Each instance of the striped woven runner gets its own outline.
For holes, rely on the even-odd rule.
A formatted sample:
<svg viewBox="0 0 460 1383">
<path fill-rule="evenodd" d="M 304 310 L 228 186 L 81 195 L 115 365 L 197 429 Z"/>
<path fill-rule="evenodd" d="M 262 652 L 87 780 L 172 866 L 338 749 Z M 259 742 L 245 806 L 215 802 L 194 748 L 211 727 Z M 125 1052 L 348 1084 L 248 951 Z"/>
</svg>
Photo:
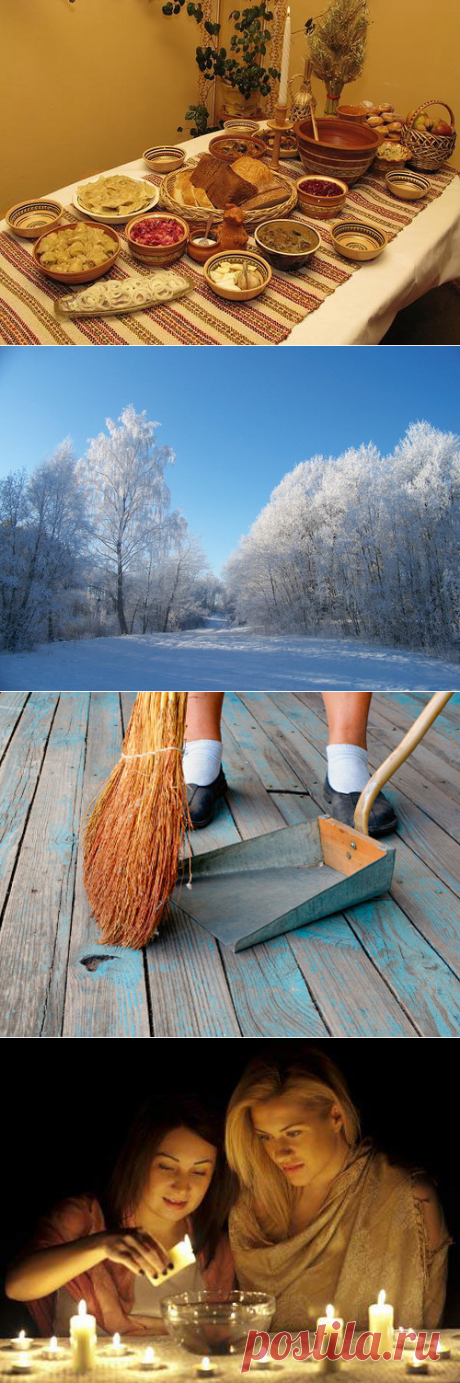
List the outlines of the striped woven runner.
<svg viewBox="0 0 460 1383">
<path fill-rule="evenodd" d="M 3 232 L 0 236 L 0 341 L 6 344 L 81 344 L 110 345 L 141 344 L 245 345 L 280 344 L 309 313 L 314 311 L 361 267 L 341 258 L 331 244 L 330 221 L 314 221 L 321 236 L 321 248 L 307 267 L 293 274 L 273 273 L 271 284 L 261 297 L 245 303 L 226 302 L 216 297 L 206 285 L 203 270 L 186 256 L 176 267 L 183 265 L 194 286 L 194 291 L 176 302 L 143 312 L 124 316 L 67 320 L 59 318 L 54 313 L 54 300 L 68 292 L 66 287 L 45 278 L 33 264 L 30 243 Z M 383 175 L 370 173 L 351 188 L 341 215 L 349 217 L 357 216 L 378 226 L 392 239 L 445 190 L 458 173 L 447 167 L 430 177 L 430 191 L 426 199 L 411 203 L 399 201 L 387 190 Z M 109 277 L 120 279 L 149 272 L 131 258 L 124 247 Z M 283 168 L 295 181 L 300 175 L 300 163 L 283 164 Z M 73 207 L 67 209 L 68 219 L 78 219 Z M 308 219 L 296 210 L 293 217 L 301 222 Z M 160 179 L 150 174 L 151 182 L 159 183 Z"/>
</svg>

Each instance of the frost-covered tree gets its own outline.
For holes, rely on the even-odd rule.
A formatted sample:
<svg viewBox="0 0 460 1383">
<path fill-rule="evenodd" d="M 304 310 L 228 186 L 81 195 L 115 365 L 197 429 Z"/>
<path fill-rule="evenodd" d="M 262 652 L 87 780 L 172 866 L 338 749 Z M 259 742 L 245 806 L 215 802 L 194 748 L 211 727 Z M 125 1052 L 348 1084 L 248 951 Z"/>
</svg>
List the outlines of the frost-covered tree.
<svg viewBox="0 0 460 1383">
<path fill-rule="evenodd" d="M 84 554 L 88 530 L 84 500 L 76 474 L 76 464 L 71 442 L 68 438 L 36 470 L 29 480 L 24 472 L 8 475 L 0 484 L 0 636 L 3 647 L 17 649 L 29 646 L 32 642 L 56 637 L 67 620 L 76 589 L 82 582 Z"/>
<path fill-rule="evenodd" d="M 287 474 L 231 557 L 226 569 L 228 600 L 235 619 L 264 631 L 349 634 L 393 644 L 450 650 L 457 646 L 460 629 L 460 582 L 458 566 L 460 531 L 460 447 L 458 438 L 423 422 L 412 425 L 391 456 L 382 457 L 372 444 L 350 449 L 336 459 L 316 456 Z"/>
<path fill-rule="evenodd" d="M 166 467 L 174 463 L 174 453 L 169 446 L 156 446 L 155 431 L 159 424 L 147 421 L 146 413 L 137 414 L 131 405 L 123 409 L 117 423 L 106 419 L 107 431 L 90 440 L 88 450 L 77 466 L 78 476 L 85 489 L 93 530 L 92 546 L 99 563 L 100 573 L 110 593 L 117 615 L 120 634 L 129 633 L 129 612 L 127 608 L 127 596 L 147 555 L 155 551 L 160 554 L 169 543 L 180 538 L 184 530 L 184 520 L 178 511 L 170 512 L 170 493 L 165 481 Z"/>
</svg>

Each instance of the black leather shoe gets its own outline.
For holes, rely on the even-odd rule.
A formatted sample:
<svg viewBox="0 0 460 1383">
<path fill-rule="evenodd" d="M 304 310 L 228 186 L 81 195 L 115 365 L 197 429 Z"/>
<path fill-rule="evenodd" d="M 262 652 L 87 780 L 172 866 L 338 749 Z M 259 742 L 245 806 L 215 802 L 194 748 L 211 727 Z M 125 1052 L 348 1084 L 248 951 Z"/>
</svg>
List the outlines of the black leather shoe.
<svg viewBox="0 0 460 1383">
<path fill-rule="evenodd" d="M 332 789 L 326 776 L 324 787 L 324 797 L 329 805 L 332 817 L 353 828 L 355 808 L 360 796 L 360 792 L 341 793 Z M 369 836 L 377 836 L 389 834 L 396 829 L 397 819 L 392 806 L 383 793 L 379 792 L 370 811 L 368 830 Z"/>
<path fill-rule="evenodd" d="M 188 805 L 191 819 L 194 829 L 200 829 L 210 824 L 213 819 L 216 800 L 223 795 L 227 789 L 227 783 L 222 767 L 218 776 L 209 786 L 201 786 L 194 784 L 186 785 Z"/>
</svg>

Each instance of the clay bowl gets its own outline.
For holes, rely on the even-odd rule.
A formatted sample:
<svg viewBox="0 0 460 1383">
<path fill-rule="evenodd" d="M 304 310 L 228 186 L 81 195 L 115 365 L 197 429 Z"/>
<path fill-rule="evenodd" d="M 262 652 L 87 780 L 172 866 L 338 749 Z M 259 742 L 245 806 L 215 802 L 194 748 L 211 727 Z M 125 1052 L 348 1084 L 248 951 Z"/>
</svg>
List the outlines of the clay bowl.
<svg viewBox="0 0 460 1383">
<path fill-rule="evenodd" d="M 183 254 L 187 246 L 189 230 L 187 223 L 178 215 L 164 212 L 153 215 L 139 214 L 128 222 L 125 232 L 131 254 L 142 263 L 149 267 L 168 267 L 179 259 Z M 161 220 L 174 223 L 182 229 L 181 239 L 172 244 L 158 245 L 149 245 L 139 242 L 133 234 L 134 229 L 142 222 L 153 224 Z"/>
<path fill-rule="evenodd" d="M 331 116 L 317 119 L 319 141 L 315 141 L 311 122 L 308 118 L 297 121 L 293 126 L 302 162 L 307 173 L 322 175 L 343 179 L 349 186 L 366 173 L 376 154 L 382 138 L 368 125 L 339 120 L 338 117 Z"/>
<path fill-rule="evenodd" d="M 318 181 L 316 176 L 309 177 L 305 175 L 297 183 L 298 203 L 304 214 L 313 218 L 326 219 L 333 217 L 342 209 L 348 192 L 348 187 L 345 182 L 327 177 L 322 176 L 320 181 L 329 185 L 331 189 L 335 189 L 335 195 L 322 195 L 312 190 Z"/>
<path fill-rule="evenodd" d="M 364 262 L 372 260 L 379 256 L 385 248 L 389 238 L 378 228 L 370 224 L 358 221 L 348 220 L 337 223 L 331 230 L 331 235 L 334 247 L 343 256 L 356 262 Z"/>
<path fill-rule="evenodd" d="M 337 117 L 342 120 L 348 121 L 354 123 L 363 123 L 367 113 L 366 108 L 350 105 L 344 105 L 337 108 Z"/>
<path fill-rule="evenodd" d="M 321 243 L 320 236 L 315 229 L 300 222 L 286 219 L 281 219 L 263 223 L 254 230 L 254 237 L 257 247 L 273 267 L 281 271 L 294 272 L 305 265 L 318 249 Z M 293 236 L 298 237 L 299 249 L 291 251 L 274 249 L 266 242 L 277 228 L 291 232 Z"/>
<path fill-rule="evenodd" d="M 7 211 L 5 219 L 9 229 L 19 237 L 36 240 L 46 233 L 56 229 L 63 212 L 63 207 L 56 201 L 49 199 L 36 199 L 16 204 Z"/>
<path fill-rule="evenodd" d="M 237 137 L 241 135 L 241 137 L 251 136 L 258 133 L 259 127 L 259 121 L 246 118 L 243 117 L 224 120 L 223 127 Z"/>
<path fill-rule="evenodd" d="M 266 153 L 266 147 L 262 139 L 255 136 L 246 134 L 242 136 L 230 130 L 226 134 L 217 136 L 210 140 L 209 147 L 209 153 L 221 160 L 230 164 L 241 157 L 262 158 Z"/>
<path fill-rule="evenodd" d="M 254 252 L 230 250 L 231 251 L 221 251 L 209 259 L 204 267 L 204 274 L 209 287 L 220 297 L 226 300 L 240 302 L 249 300 L 258 296 L 266 289 L 272 278 L 272 271 L 265 258 Z M 220 261 L 236 262 L 242 265 L 248 263 L 255 264 L 263 273 L 263 281 L 258 287 L 240 290 L 222 287 L 211 278 L 212 271 Z"/>
<path fill-rule="evenodd" d="M 204 239 L 203 232 L 197 231 L 194 236 L 190 235 L 187 246 L 187 252 L 188 256 L 200 264 L 204 264 L 211 257 L 217 252 L 217 237 L 208 235 L 206 238 L 209 242 L 208 244 L 199 244 Z"/>
<path fill-rule="evenodd" d="M 279 156 L 281 160 L 299 159 L 299 152 L 296 139 L 290 130 L 281 134 L 280 151 Z M 272 154 L 275 137 L 275 133 L 272 129 L 261 132 L 261 140 L 265 146 L 265 157 Z"/>
<path fill-rule="evenodd" d="M 419 199 L 425 197 L 429 193 L 430 184 L 429 180 L 421 174 L 402 169 L 399 171 L 392 171 L 386 174 L 386 182 L 389 189 L 396 197 L 410 201 Z"/>
<path fill-rule="evenodd" d="M 114 241 L 114 252 L 100 265 L 77 272 L 66 272 L 48 267 L 41 263 L 39 257 L 40 247 L 45 236 L 50 233 L 49 228 L 33 246 L 32 253 L 33 259 L 38 269 L 47 277 L 58 282 L 66 284 L 80 284 L 92 282 L 101 277 L 113 267 L 121 248 L 120 238 L 117 232 L 111 227 L 91 222 L 92 228 L 101 230 Z M 55 233 L 60 236 L 64 231 L 69 230 L 69 224 L 55 227 Z M 80 223 L 72 223 L 72 229 L 77 229 Z"/>
<path fill-rule="evenodd" d="M 143 152 L 143 158 L 151 170 L 159 173 L 166 174 L 167 172 L 179 170 L 183 165 L 185 161 L 186 155 L 185 151 L 176 146 L 157 146 Z"/>
</svg>

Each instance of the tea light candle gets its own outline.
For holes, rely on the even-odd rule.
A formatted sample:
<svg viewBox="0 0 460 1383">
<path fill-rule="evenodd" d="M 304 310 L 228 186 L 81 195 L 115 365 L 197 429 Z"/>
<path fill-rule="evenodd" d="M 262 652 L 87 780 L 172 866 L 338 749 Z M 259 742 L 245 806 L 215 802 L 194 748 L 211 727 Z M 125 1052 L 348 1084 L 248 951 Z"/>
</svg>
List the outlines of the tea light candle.
<svg viewBox="0 0 460 1383">
<path fill-rule="evenodd" d="M 268 1353 L 262 1358 L 253 1358 L 251 1361 L 251 1368 L 257 1367 L 255 1368 L 265 1369 L 270 1368 L 272 1363 L 269 1353 Z"/>
<path fill-rule="evenodd" d="M 444 1361 L 451 1357 L 451 1348 L 447 1346 L 440 1342 L 437 1349 L 437 1354 L 438 1360 Z"/>
<path fill-rule="evenodd" d="M 32 1343 L 32 1339 L 26 1336 L 25 1330 L 21 1330 L 17 1338 L 11 1340 L 11 1344 L 14 1349 L 23 1352 L 29 1349 Z"/>
<path fill-rule="evenodd" d="M 278 106 L 287 106 L 287 93 L 289 69 L 290 57 L 291 33 L 290 7 L 287 7 L 283 39 L 280 82 L 279 89 Z"/>
<path fill-rule="evenodd" d="M 112 1342 L 108 1347 L 108 1353 L 113 1357 L 121 1357 L 128 1352 L 128 1348 L 121 1340 L 120 1334 L 117 1331 L 113 1336 Z"/>
<path fill-rule="evenodd" d="M 428 1374 L 429 1370 L 427 1361 L 426 1362 L 415 1357 L 406 1363 L 405 1371 L 409 1373 L 420 1374 Z"/>
<path fill-rule="evenodd" d="M 12 1371 L 20 1373 L 26 1373 L 31 1371 L 31 1360 L 27 1353 L 23 1354 L 18 1353 L 17 1357 L 12 1362 Z"/>
<path fill-rule="evenodd" d="M 153 1347 L 147 1347 L 141 1361 L 140 1365 L 142 1369 L 146 1370 L 150 1370 L 156 1368 L 155 1352 Z"/>
<path fill-rule="evenodd" d="M 78 1315 L 71 1317 L 70 1322 L 70 1337 L 74 1370 L 78 1372 L 85 1372 L 93 1368 L 96 1344 L 96 1323 L 95 1316 L 86 1313 L 86 1302 L 81 1300 L 78 1307 Z"/>
<path fill-rule="evenodd" d="M 201 1364 L 197 1366 L 195 1371 L 198 1377 L 208 1377 L 216 1373 L 216 1369 L 207 1355 L 201 1359 Z"/>
<path fill-rule="evenodd" d="M 60 1360 L 64 1353 L 63 1349 L 58 1346 L 57 1337 L 53 1336 L 50 1340 L 48 1346 L 42 1350 L 42 1356 L 49 1360 Z"/>
<path fill-rule="evenodd" d="M 413 1327 L 404 1327 L 400 1326 L 398 1329 L 398 1334 L 402 1331 L 410 1331 L 414 1338 L 406 1338 L 404 1341 L 404 1350 L 415 1351 L 417 1340 L 416 1332 Z"/>
<path fill-rule="evenodd" d="M 378 1355 L 382 1356 L 384 1352 L 393 1352 L 393 1343 L 394 1312 L 392 1305 L 386 1302 L 386 1292 L 383 1290 L 378 1293 L 378 1302 L 369 1306 L 369 1330 L 373 1333 L 381 1333 L 381 1341 Z"/>
</svg>

